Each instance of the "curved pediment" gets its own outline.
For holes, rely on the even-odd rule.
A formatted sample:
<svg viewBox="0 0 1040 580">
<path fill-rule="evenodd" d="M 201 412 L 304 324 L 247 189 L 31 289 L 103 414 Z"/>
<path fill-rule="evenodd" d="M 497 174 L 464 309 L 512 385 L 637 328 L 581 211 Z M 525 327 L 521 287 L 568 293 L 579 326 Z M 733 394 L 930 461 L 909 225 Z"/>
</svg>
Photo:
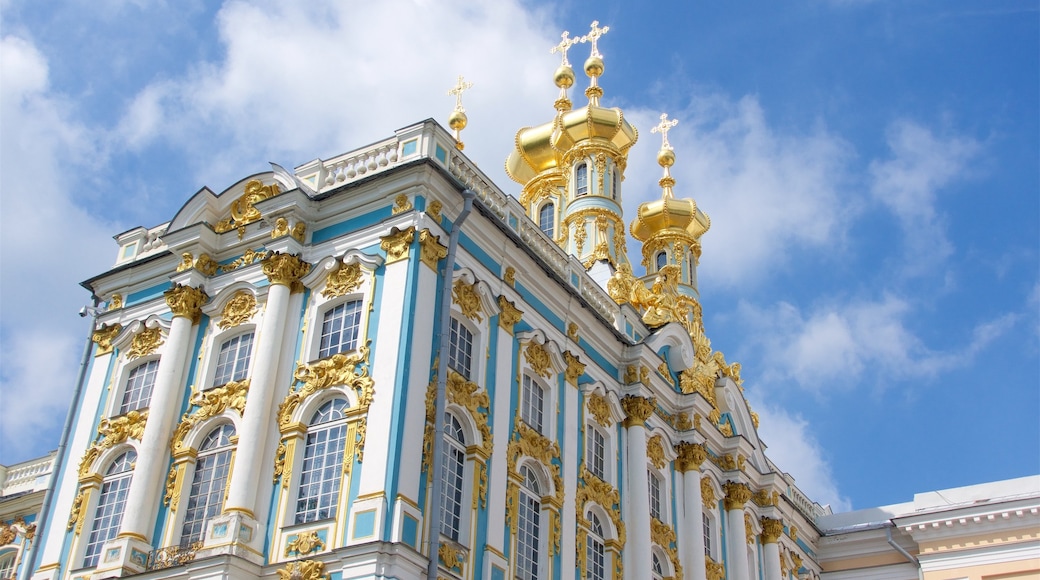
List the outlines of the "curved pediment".
<svg viewBox="0 0 1040 580">
<path fill-rule="evenodd" d="M 253 204 L 284 192 L 284 187 L 272 172 L 263 172 L 246 177 L 218 194 L 214 194 L 208 187 L 203 187 L 184 204 L 171 221 L 168 231 L 174 231 L 199 223 L 206 223 L 219 233 L 232 230 L 260 220 L 262 216 Z"/>
</svg>

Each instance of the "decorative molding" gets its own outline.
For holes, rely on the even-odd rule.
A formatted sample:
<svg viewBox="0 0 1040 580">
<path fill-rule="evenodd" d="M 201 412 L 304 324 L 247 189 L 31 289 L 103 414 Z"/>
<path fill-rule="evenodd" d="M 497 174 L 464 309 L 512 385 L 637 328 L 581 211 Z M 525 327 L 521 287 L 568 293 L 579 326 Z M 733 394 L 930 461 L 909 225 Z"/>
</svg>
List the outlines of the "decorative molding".
<svg viewBox="0 0 1040 580">
<path fill-rule="evenodd" d="M 94 356 L 101 356 L 113 352 L 113 341 L 122 329 L 121 324 L 115 323 L 111 325 L 107 324 L 103 324 L 96 330 L 92 333 L 91 340 L 98 346 Z"/>
<path fill-rule="evenodd" d="M 468 318 L 477 322 L 484 322 L 481 314 L 483 311 L 483 306 L 477 290 L 477 281 L 472 284 L 468 284 L 460 278 L 455 280 L 452 291 L 452 302 L 458 306 L 463 314 Z"/>
<path fill-rule="evenodd" d="M 447 247 L 440 243 L 439 236 L 434 235 L 429 229 L 424 229 L 420 231 L 419 238 L 422 263 L 426 265 L 436 272 L 438 263 L 447 256 Z"/>
<path fill-rule="evenodd" d="M 717 499 L 715 496 L 714 488 L 709 477 L 706 476 L 701 478 L 700 486 L 702 499 L 705 507 L 710 510 L 715 510 L 717 506 Z"/>
<path fill-rule="evenodd" d="M 545 378 L 550 378 L 552 374 L 551 361 L 550 355 L 545 346 L 534 341 L 530 341 L 524 351 L 525 359 L 527 363 L 536 374 Z"/>
<path fill-rule="evenodd" d="M 647 418 L 649 418 L 656 408 L 656 397 L 646 398 L 632 395 L 628 395 L 621 400 L 622 407 L 626 415 L 624 422 L 626 428 L 634 426 L 644 425 Z"/>
<path fill-rule="evenodd" d="M 189 403 L 196 408 L 194 412 L 184 414 L 180 423 L 175 429 L 170 445 L 171 451 L 175 456 L 186 451 L 184 447 L 184 439 L 192 427 L 212 417 L 218 416 L 228 409 L 234 409 L 241 415 L 243 414 L 250 382 L 248 378 L 241 381 L 227 383 L 220 387 L 195 393 Z"/>
<path fill-rule="evenodd" d="M 238 290 L 233 296 L 225 305 L 223 310 L 222 317 L 218 325 L 221 329 L 225 329 L 237 326 L 249 320 L 255 314 L 257 303 L 255 296 L 250 292 L 246 290 Z"/>
<path fill-rule="evenodd" d="M 325 565 L 323 562 L 311 560 L 298 561 L 288 562 L 283 568 L 276 570 L 279 580 L 327 580 L 331 577 L 326 573 Z"/>
<path fill-rule="evenodd" d="M 566 368 L 564 372 L 566 382 L 574 386 L 577 386 L 578 380 L 583 374 L 587 365 L 581 363 L 577 356 L 568 351 L 564 351 L 563 356 L 566 364 Z"/>
<path fill-rule="evenodd" d="M 381 237 L 381 248 L 387 253 L 386 264 L 390 264 L 408 258 L 409 249 L 410 245 L 414 240 L 416 229 L 413 225 L 403 230 L 396 227 L 392 228 L 390 233 L 386 236 Z"/>
<path fill-rule="evenodd" d="M 238 228 L 240 240 L 244 232 L 244 227 L 261 219 L 262 215 L 260 211 L 255 208 L 255 204 L 281 193 L 277 184 L 264 185 L 259 179 L 253 179 L 246 184 L 244 193 L 231 203 L 230 216 L 218 222 L 213 228 L 216 233 L 222 233 Z"/>
<path fill-rule="evenodd" d="M 160 327 L 146 328 L 134 336 L 132 340 L 131 345 L 126 354 L 128 360 L 131 360 L 152 354 L 163 342 Z"/>
<path fill-rule="evenodd" d="M 679 442 L 674 448 L 678 456 L 676 463 L 676 467 L 680 472 L 699 471 L 701 464 L 708 458 L 707 450 L 703 444 L 697 444 L 686 442 Z"/>
<path fill-rule="evenodd" d="M 300 288 L 299 280 L 310 271 L 311 265 L 295 255 L 278 252 L 271 252 L 261 262 L 263 272 L 271 284 L 287 286 L 295 291 Z"/>
<path fill-rule="evenodd" d="M 181 317 L 190 319 L 193 324 L 197 324 L 201 316 L 201 308 L 208 301 L 208 296 L 199 288 L 190 287 L 179 284 L 175 284 L 172 288 L 164 292 L 164 297 L 167 304 L 175 317 Z"/>
<path fill-rule="evenodd" d="M 499 326 L 511 335 L 513 334 L 513 326 L 522 319 L 523 312 L 516 308 L 515 303 L 511 302 L 503 295 L 499 295 L 498 302 L 501 312 L 499 316 Z"/>
<path fill-rule="evenodd" d="M 298 534 L 292 541 L 288 542 L 283 555 L 286 557 L 293 553 L 300 556 L 324 550 L 327 546 L 314 529 L 310 531 Z"/>
<path fill-rule="evenodd" d="M 737 509 L 742 509 L 747 502 L 751 499 L 752 493 L 748 485 L 744 483 L 731 481 L 727 481 L 723 486 L 725 497 L 725 509 L 729 511 Z"/>
<path fill-rule="evenodd" d="M 329 272 L 326 277 L 324 290 L 320 293 L 327 298 L 332 298 L 342 296 L 352 292 L 360 286 L 363 281 L 363 274 L 359 263 L 352 263 L 350 264 L 339 264 L 337 268 Z"/>
<path fill-rule="evenodd" d="M 783 522 L 779 519 L 765 517 L 761 517 L 760 520 L 763 531 L 760 535 L 760 539 L 763 544 L 776 543 L 783 533 Z"/>
<path fill-rule="evenodd" d="M 397 215 L 412 210 L 414 206 L 407 195 L 402 193 L 395 197 L 393 206 L 392 207 L 392 215 Z"/>
<path fill-rule="evenodd" d="M 660 434 L 656 434 L 647 439 L 646 446 L 647 457 L 654 466 L 658 469 L 662 469 L 667 465 L 668 461 L 665 456 L 663 438 Z"/>
<path fill-rule="evenodd" d="M 607 399 L 603 396 L 593 393 L 587 397 L 586 402 L 589 411 L 593 416 L 597 423 L 603 427 L 609 427 L 615 423 Z"/>
</svg>

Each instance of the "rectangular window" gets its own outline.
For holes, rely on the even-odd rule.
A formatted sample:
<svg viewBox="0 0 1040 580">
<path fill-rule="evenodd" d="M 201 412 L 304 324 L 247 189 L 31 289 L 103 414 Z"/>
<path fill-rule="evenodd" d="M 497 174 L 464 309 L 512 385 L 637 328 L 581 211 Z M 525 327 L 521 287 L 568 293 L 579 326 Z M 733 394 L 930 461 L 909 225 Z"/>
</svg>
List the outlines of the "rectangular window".
<svg viewBox="0 0 1040 580">
<path fill-rule="evenodd" d="M 520 495 L 520 502 L 518 518 L 517 559 L 516 578 L 523 580 L 538 580 L 538 571 L 540 528 L 540 502 L 524 490 Z"/>
<path fill-rule="evenodd" d="M 521 419 L 530 427 L 539 433 L 543 433 L 543 411 L 544 393 L 542 387 L 528 376 L 524 374 L 523 379 Z"/>
<path fill-rule="evenodd" d="M 472 333 L 463 325 L 453 318 L 450 320 L 450 340 L 448 356 L 448 364 L 450 368 L 454 370 L 468 380 L 471 378 L 472 359 L 473 337 Z"/>
<path fill-rule="evenodd" d="M 361 300 L 355 300 L 338 305 L 325 313 L 323 320 L 320 341 L 319 358 L 325 358 L 332 355 L 356 349 L 358 340 L 361 316 Z"/>
<path fill-rule="evenodd" d="M 220 386 L 233 381 L 240 381 L 246 377 L 249 368 L 252 344 L 254 336 L 252 331 L 232 338 L 226 341 L 221 345 L 218 357 L 218 362 L 214 380 L 214 386 Z"/>
<path fill-rule="evenodd" d="M 704 552 L 706 556 L 711 556 L 711 522 L 709 516 L 702 512 L 703 537 L 704 543 Z"/>
<path fill-rule="evenodd" d="M 658 520 L 662 520 L 662 487 L 660 478 L 653 473 L 649 471 L 647 472 L 649 489 L 650 513 L 651 517 Z"/>
<path fill-rule="evenodd" d="M 593 475 L 601 480 L 606 481 L 605 466 L 606 449 L 605 436 L 596 428 L 590 425 L 586 427 L 586 460 L 587 468 Z"/>
<path fill-rule="evenodd" d="M 119 412 L 120 416 L 135 410 L 146 408 L 149 406 L 158 368 L 159 360 L 154 360 L 138 366 L 130 372 L 124 392 Z"/>
</svg>

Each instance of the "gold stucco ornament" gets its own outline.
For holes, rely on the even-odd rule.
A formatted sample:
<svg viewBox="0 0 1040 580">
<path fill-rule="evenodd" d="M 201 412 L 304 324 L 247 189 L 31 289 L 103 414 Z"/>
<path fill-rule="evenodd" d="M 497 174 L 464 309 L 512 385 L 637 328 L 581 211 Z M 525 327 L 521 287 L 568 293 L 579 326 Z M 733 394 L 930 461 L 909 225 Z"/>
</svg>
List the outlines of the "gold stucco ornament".
<svg viewBox="0 0 1040 580">
<path fill-rule="evenodd" d="M 92 335 L 91 339 L 98 346 L 94 356 L 99 356 L 113 352 L 113 346 L 112 342 L 122 329 L 122 326 L 117 323 L 111 325 L 107 324 L 102 324 Z"/>
<path fill-rule="evenodd" d="M 162 336 L 159 327 L 147 328 L 135 335 L 127 352 L 127 358 L 131 360 L 152 354 L 162 343 Z"/>
<path fill-rule="evenodd" d="M 250 292 L 246 290 L 239 290 L 225 305 L 223 310 L 222 317 L 218 325 L 221 329 L 225 329 L 237 326 L 249 320 L 253 316 L 256 311 L 257 302 L 255 296 Z"/>
<path fill-rule="evenodd" d="M 344 264 L 329 272 L 326 278 L 325 288 L 321 294 L 327 298 L 332 298 L 342 296 L 352 292 L 359 287 L 363 280 L 360 264 L 354 263 L 352 264 Z"/>
<path fill-rule="evenodd" d="M 452 298 L 453 303 L 457 305 L 465 316 L 477 322 L 482 322 L 483 319 L 481 315 L 483 308 L 480 297 L 476 289 L 477 283 L 467 284 L 463 279 L 458 279 L 453 283 Z"/>
<path fill-rule="evenodd" d="M 235 229 L 240 229 L 240 237 L 245 226 L 258 220 L 262 217 L 261 212 L 255 208 L 255 204 L 279 194 L 280 190 L 277 184 L 265 185 L 259 180 L 253 179 L 246 184 L 244 193 L 231 204 L 230 216 L 218 222 L 214 227 L 214 231 L 221 233 Z"/>
<path fill-rule="evenodd" d="M 594 393 L 588 397 L 586 404 L 590 412 L 598 424 L 604 427 L 608 427 L 614 424 L 614 422 L 609 404 L 605 397 Z"/>
<path fill-rule="evenodd" d="M 286 547 L 284 553 L 286 557 L 293 553 L 300 555 L 305 555 L 312 552 L 324 550 L 326 546 L 325 542 L 321 539 L 316 531 L 312 531 L 299 534 L 296 538 L 289 542 Z"/>
<path fill-rule="evenodd" d="M 319 561 L 309 560 L 297 561 L 287 563 L 283 568 L 276 571 L 278 575 L 278 580 L 328 580 L 330 576 L 326 573 L 325 564 Z"/>
</svg>

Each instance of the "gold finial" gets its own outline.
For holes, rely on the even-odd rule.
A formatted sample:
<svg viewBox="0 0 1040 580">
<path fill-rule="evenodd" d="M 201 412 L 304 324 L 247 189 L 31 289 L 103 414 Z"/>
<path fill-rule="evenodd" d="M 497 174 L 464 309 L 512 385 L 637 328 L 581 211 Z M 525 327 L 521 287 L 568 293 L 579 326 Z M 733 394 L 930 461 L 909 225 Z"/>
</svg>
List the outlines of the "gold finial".
<svg viewBox="0 0 1040 580">
<path fill-rule="evenodd" d="M 465 81 L 463 76 L 459 75 L 458 80 L 456 85 L 448 91 L 447 95 L 456 97 L 456 104 L 454 109 L 449 118 L 449 127 L 454 130 L 454 134 L 456 142 L 456 148 L 461 150 L 465 147 L 460 138 L 461 131 L 467 126 L 468 120 L 462 105 L 462 93 L 467 90 L 473 87 L 473 83 Z"/>
<path fill-rule="evenodd" d="M 668 120 L 665 112 L 660 117 L 660 123 L 651 129 L 651 133 L 661 133 L 662 137 L 662 145 L 657 155 L 657 160 L 664 170 L 664 175 L 659 181 L 659 185 L 663 188 L 662 197 L 668 199 L 673 198 L 672 188 L 676 181 L 670 176 L 670 166 L 674 165 L 675 157 L 673 149 L 668 140 L 668 131 L 679 123 L 677 119 Z"/>
<path fill-rule="evenodd" d="M 574 84 L 575 76 L 567 57 L 567 52 L 569 48 L 578 43 L 583 41 L 582 37 L 569 38 L 569 31 L 564 31 L 561 35 L 561 42 L 557 45 L 552 47 L 550 51 L 553 55 L 558 52 L 562 54 L 562 60 L 561 64 L 554 73 L 554 83 L 561 89 L 559 97 L 554 105 L 557 110 L 562 111 L 570 110 L 571 106 L 571 102 L 567 97 L 566 91 Z"/>
<path fill-rule="evenodd" d="M 585 93 L 589 100 L 591 106 L 599 106 L 599 99 L 603 94 L 602 88 L 598 86 L 598 77 L 602 75 L 604 71 L 604 64 L 602 56 L 598 49 L 598 39 L 609 31 L 609 27 L 600 28 L 598 20 L 592 22 L 590 32 L 581 38 L 582 43 L 588 41 L 591 45 L 591 54 L 584 64 L 585 73 L 590 77 L 591 81 L 590 86 L 586 89 Z"/>
<path fill-rule="evenodd" d="M 583 41 L 583 37 L 569 38 L 569 31 L 564 31 L 561 35 L 561 43 L 551 48 L 551 54 L 554 54 L 558 52 L 562 54 L 562 58 L 561 67 L 571 67 L 567 57 L 567 51 L 572 46 Z"/>
</svg>

